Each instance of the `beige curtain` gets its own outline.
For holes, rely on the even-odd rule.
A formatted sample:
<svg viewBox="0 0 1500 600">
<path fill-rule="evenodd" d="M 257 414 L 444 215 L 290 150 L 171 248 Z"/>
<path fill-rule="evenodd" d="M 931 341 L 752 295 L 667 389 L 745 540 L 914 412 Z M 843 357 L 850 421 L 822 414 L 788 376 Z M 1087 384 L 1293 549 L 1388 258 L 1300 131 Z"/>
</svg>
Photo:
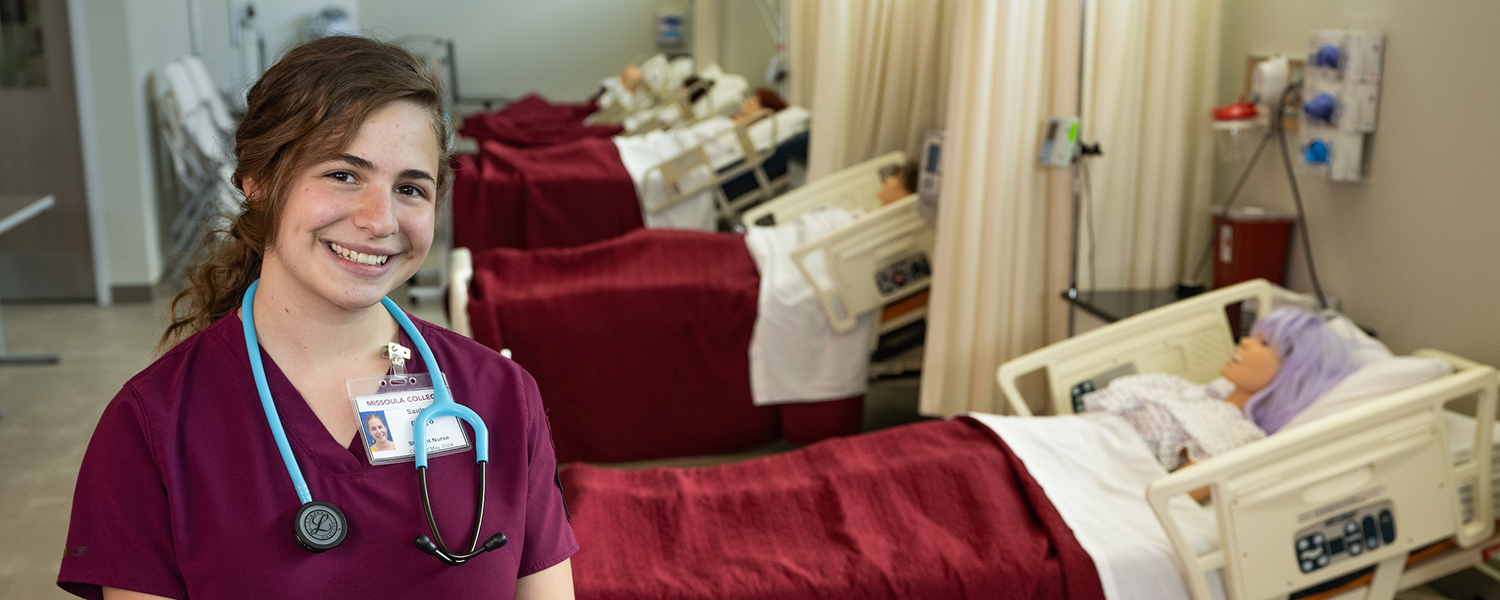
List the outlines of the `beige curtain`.
<svg viewBox="0 0 1500 600">
<path fill-rule="evenodd" d="M 1002 401 L 994 376 L 999 363 L 1045 344 L 1048 300 L 1059 292 L 1047 279 L 1049 256 L 1057 246 L 1049 226 L 1062 221 L 1049 214 L 1049 200 L 1061 196 L 1054 173 L 1037 165 L 1035 156 L 1045 117 L 1054 109 L 1055 77 L 1076 77 L 1076 72 L 1055 68 L 1058 1 L 1010 0 L 964 0 L 956 6 L 941 194 L 938 213 L 938 230 L 920 399 L 921 413 L 942 417 L 965 411 L 1002 412 Z"/>
<path fill-rule="evenodd" d="M 1089 160 L 1094 229 L 1093 268 L 1089 267 L 1090 241 L 1086 227 L 1080 236 L 1080 287 L 1105 289 L 1165 287 L 1175 284 L 1182 274 L 1184 259 L 1196 260 L 1196 252 L 1184 252 L 1184 240 L 1193 203 L 1207 205 L 1211 188 L 1213 150 L 1208 115 L 1216 94 L 1219 55 L 1220 3 L 1197 0 L 1096 0 L 1087 5 L 1090 18 L 1081 123 L 1083 140 L 1100 142 L 1105 156 Z"/>
<path fill-rule="evenodd" d="M 814 178 L 893 150 L 915 152 L 927 130 L 942 128 L 946 104 L 954 5 L 953 0 L 793 0 L 789 7 L 789 92 L 794 102 L 806 102 L 812 109 L 811 141 L 808 176 Z"/>
</svg>

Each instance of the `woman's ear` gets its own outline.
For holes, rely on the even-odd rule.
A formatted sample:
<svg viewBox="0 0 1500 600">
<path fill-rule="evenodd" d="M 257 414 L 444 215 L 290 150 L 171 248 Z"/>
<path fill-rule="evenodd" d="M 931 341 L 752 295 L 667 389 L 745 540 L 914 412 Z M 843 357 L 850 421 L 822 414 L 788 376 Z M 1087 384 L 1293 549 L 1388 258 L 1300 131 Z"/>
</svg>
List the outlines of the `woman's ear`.
<svg viewBox="0 0 1500 600">
<path fill-rule="evenodd" d="M 243 178 L 241 181 L 241 189 L 247 201 L 250 199 L 255 197 L 258 187 L 254 179 L 250 178 Z"/>
</svg>

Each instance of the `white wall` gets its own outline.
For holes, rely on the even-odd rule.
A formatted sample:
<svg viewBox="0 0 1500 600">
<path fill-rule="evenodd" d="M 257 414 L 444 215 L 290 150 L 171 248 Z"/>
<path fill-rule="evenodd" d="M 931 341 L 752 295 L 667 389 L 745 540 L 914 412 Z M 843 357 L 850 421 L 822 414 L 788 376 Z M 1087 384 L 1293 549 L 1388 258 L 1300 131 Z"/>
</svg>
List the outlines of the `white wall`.
<svg viewBox="0 0 1500 600">
<path fill-rule="evenodd" d="M 1232 101 L 1243 89 L 1246 55 L 1276 52 L 1306 56 L 1309 32 L 1321 28 L 1366 27 L 1386 30 L 1387 40 L 1378 130 L 1374 135 L 1369 180 L 1361 184 L 1336 184 L 1314 176 L 1300 176 L 1318 274 L 1327 293 L 1341 299 L 1346 312 L 1400 353 L 1431 346 L 1491 364 L 1500 364 L 1500 324 L 1493 299 L 1500 293 L 1500 171 L 1495 136 L 1500 130 L 1500 116 L 1494 111 L 1500 88 L 1494 69 L 1500 60 L 1500 3 L 1459 0 L 1398 1 L 1394 0 L 1225 0 L 1220 101 Z M 1279 157 L 1268 148 L 1241 202 L 1289 208 L 1293 203 Z M 1291 264 L 1291 286 L 1300 291 L 1311 290 L 1299 247 Z M 1217 178 L 1218 198 L 1224 198 L 1243 164 L 1221 165 Z"/>
<path fill-rule="evenodd" d="M 777 52 L 776 43 L 762 15 L 758 0 L 728 0 L 722 4 L 720 30 L 719 63 L 726 72 L 745 76 L 752 88 L 766 84 L 766 72 L 769 61 Z M 771 6 L 780 6 L 778 1 Z"/>
<path fill-rule="evenodd" d="M 517 97 L 533 92 L 562 101 L 583 100 L 595 92 L 601 79 L 618 73 L 625 64 L 644 60 L 657 52 L 654 37 L 654 21 L 658 2 L 651 0 L 438 0 L 414 3 L 408 0 L 360 0 L 362 27 L 385 40 L 413 34 L 436 35 L 455 39 L 460 93 L 466 97 Z"/>
<path fill-rule="evenodd" d="M 108 252 L 107 285 L 114 287 L 153 286 L 161 276 L 164 262 L 158 225 L 158 191 L 155 132 L 152 117 L 155 76 L 169 61 L 192 52 L 192 39 L 187 0 L 85 0 L 80 23 L 74 24 L 87 38 L 86 76 L 93 93 L 91 98 L 79 98 L 81 111 L 91 111 L 94 129 L 91 137 L 99 181 L 97 206 L 104 212 L 102 240 Z M 231 47 L 230 17 L 246 0 L 198 0 L 202 55 L 217 86 L 234 91 L 253 83 L 243 69 L 237 49 Z M 272 59 L 285 47 L 299 41 L 311 16 L 322 6 L 338 3 L 358 15 L 357 0 L 255 0 L 258 27 L 265 34 Z"/>
</svg>

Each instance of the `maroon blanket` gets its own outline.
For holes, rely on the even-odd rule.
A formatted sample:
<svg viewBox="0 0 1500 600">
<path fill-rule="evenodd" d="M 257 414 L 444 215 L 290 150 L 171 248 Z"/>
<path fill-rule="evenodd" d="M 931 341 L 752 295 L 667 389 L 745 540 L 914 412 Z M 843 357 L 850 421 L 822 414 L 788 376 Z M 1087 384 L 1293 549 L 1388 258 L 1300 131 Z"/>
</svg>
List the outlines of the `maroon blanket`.
<svg viewBox="0 0 1500 600">
<path fill-rule="evenodd" d="M 594 111 L 596 107 L 594 100 L 579 104 L 553 104 L 533 93 L 497 111 L 476 113 L 465 117 L 459 135 L 482 141 L 497 141 L 513 147 L 550 146 L 589 137 L 610 137 L 621 133 L 623 128 L 616 126 L 589 126 L 582 123 L 583 118 Z"/>
<path fill-rule="evenodd" d="M 458 157 L 453 192 L 454 246 L 467 247 L 476 252 L 495 247 L 520 248 L 570 247 L 615 237 L 644 225 L 634 184 L 620 159 L 618 149 L 609 138 L 588 138 L 561 145 L 537 148 L 512 148 L 496 142 L 482 142 L 479 155 Z"/>
<path fill-rule="evenodd" d="M 579 600 L 682 599 L 751 600 L 922 598 L 1102 599 L 1103 593 L 1093 563 L 1019 459 L 986 427 L 966 420 L 928 422 L 825 442 L 789 453 L 709 468 L 618 471 L 573 464 L 560 474 L 580 549 L 571 562 Z"/>
<path fill-rule="evenodd" d="M 498 249 L 476 254 L 469 312 L 476 340 L 490 347 L 511 349 L 514 359 L 536 378 L 548 412 L 559 460 L 625 461 L 740 451 L 782 437 L 781 419 L 789 419 L 788 438 L 800 442 L 860 431 L 863 396 L 832 403 L 754 407 L 750 391 L 748 348 L 757 310 L 758 274 L 740 235 L 641 228 L 623 236 L 583 247 L 533 250 Z"/>
</svg>

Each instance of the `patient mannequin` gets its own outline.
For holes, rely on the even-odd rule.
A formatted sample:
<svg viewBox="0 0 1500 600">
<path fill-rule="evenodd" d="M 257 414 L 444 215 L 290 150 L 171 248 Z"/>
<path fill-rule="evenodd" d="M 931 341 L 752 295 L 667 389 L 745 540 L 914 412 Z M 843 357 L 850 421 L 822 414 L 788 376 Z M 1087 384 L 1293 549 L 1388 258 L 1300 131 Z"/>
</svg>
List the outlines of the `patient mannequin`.
<svg viewBox="0 0 1500 600">
<path fill-rule="evenodd" d="M 643 72 L 640 67 L 632 64 L 624 67 L 619 76 L 619 80 L 625 89 L 633 93 L 639 90 L 643 76 Z"/>
<path fill-rule="evenodd" d="M 904 163 L 887 170 L 883 169 L 881 175 L 883 184 L 876 194 L 881 206 L 895 202 L 916 192 L 917 183 L 920 166 L 914 158 Z"/>
<path fill-rule="evenodd" d="M 1251 336 L 1243 338 L 1215 380 L 1199 386 L 1175 376 L 1162 374 L 1131 375 L 1113 380 L 1107 388 L 1082 397 L 1088 412 L 1104 412 L 1121 416 L 1139 432 L 1159 462 L 1170 471 L 1227 451 L 1278 431 L 1300 412 L 1357 368 L 1346 341 L 1331 329 L 1320 314 L 1297 308 L 1277 308 L 1256 323 Z"/>
<path fill-rule="evenodd" d="M 740 109 L 732 118 L 736 123 L 755 117 L 762 109 L 769 109 L 773 112 L 778 112 L 786 108 L 788 104 L 780 95 L 770 88 L 761 87 L 743 101 Z"/>
</svg>

